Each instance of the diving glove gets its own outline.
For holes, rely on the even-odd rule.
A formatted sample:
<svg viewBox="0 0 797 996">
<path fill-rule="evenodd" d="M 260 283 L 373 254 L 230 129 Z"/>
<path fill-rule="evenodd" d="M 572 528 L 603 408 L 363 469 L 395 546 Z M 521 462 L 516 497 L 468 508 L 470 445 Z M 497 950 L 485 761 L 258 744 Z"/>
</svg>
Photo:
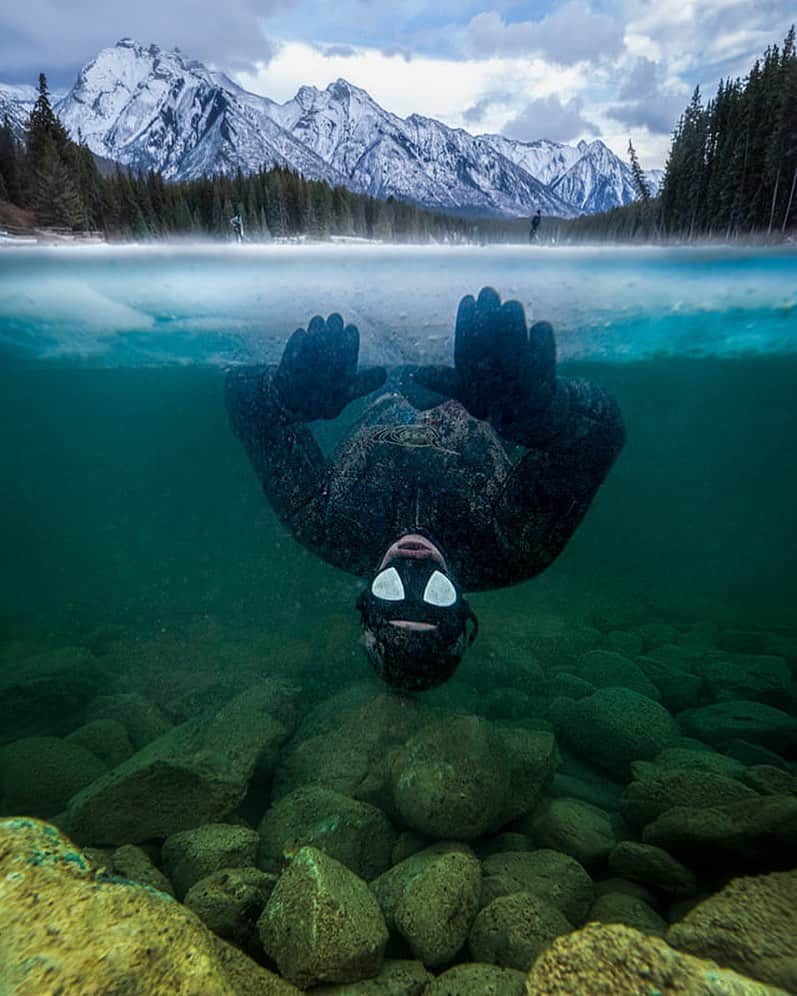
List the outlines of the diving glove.
<svg viewBox="0 0 797 996">
<path fill-rule="evenodd" d="M 423 387 L 460 402 L 473 417 L 489 421 L 498 434 L 510 442 L 527 446 L 539 434 L 557 392 L 555 344 L 552 326 L 546 322 L 537 322 L 528 329 L 523 306 L 517 301 L 502 302 L 496 291 L 488 287 L 481 290 L 476 301 L 470 294 L 460 301 L 455 325 L 454 366 L 430 366 L 419 368 L 415 373 L 415 380 Z"/>
<path fill-rule="evenodd" d="M 325 320 L 320 316 L 314 316 L 306 330 L 300 327 L 290 337 L 274 377 L 274 387 L 282 405 L 292 416 L 301 421 L 336 418 L 352 400 L 370 393 L 380 387 L 386 379 L 386 370 L 382 367 L 366 368 L 358 371 L 359 333 L 355 325 L 344 326 L 342 317 L 335 312 Z"/>
</svg>

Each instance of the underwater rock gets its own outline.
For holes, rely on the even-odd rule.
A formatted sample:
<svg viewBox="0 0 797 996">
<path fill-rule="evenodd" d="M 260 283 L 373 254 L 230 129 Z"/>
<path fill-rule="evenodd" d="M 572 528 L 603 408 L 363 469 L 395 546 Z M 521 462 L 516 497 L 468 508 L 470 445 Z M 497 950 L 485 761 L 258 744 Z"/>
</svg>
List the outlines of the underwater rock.
<svg viewBox="0 0 797 996">
<path fill-rule="evenodd" d="M 738 761 L 723 754 L 718 753 L 699 741 L 694 741 L 695 748 L 689 747 L 673 747 L 667 748 L 655 757 L 653 764 L 659 769 L 668 767 L 679 768 L 696 768 L 701 770 L 708 771 L 738 780 L 742 777 L 745 771 L 745 765 Z"/>
<path fill-rule="evenodd" d="M 765 654 L 770 647 L 772 638 L 769 634 L 753 630 L 722 630 L 715 638 L 716 645 L 720 650 L 734 654 Z"/>
<path fill-rule="evenodd" d="M 84 747 L 110 767 L 114 767 L 126 760 L 135 752 L 125 726 L 113 719 L 99 719 L 88 722 L 63 738 L 68 742 Z"/>
<path fill-rule="evenodd" d="M 179 898 L 183 897 L 195 882 L 220 869 L 254 867 L 259 841 L 258 833 L 250 828 L 232 824 L 212 823 L 192 829 L 176 833 L 165 840 L 162 850 L 162 862 Z"/>
<path fill-rule="evenodd" d="M 647 697 L 624 687 L 601 688 L 588 698 L 576 701 L 564 699 L 557 700 L 559 711 L 555 718 L 565 739 L 577 753 L 617 777 L 626 777 L 631 761 L 651 758 L 660 752 L 677 733 L 675 722 L 663 706 Z"/>
<path fill-rule="evenodd" d="M 386 811 L 393 804 L 389 784 L 389 755 L 430 719 L 430 711 L 416 700 L 390 693 L 374 694 L 372 686 L 335 696 L 311 712 L 303 721 L 297 734 L 281 757 L 272 786 L 273 803 L 301 786 L 316 784 L 374 805 Z"/>
<path fill-rule="evenodd" d="M 533 730 L 517 726 L 501 725 L 496 728 L 508 756 L 509 790 L 498 819 L 499 827 L 533 810 L 545 790 L 550 784 L 560 760 L 555 739 L 552 733 L 542 730 Z"/>
<path fill-rule="evenodd" d="M 678 722 L 685 735 L 693 736 L 721 750 L 734 740 L 743 739 L 765 747 L 789 757 L 797 756 L 797 718 L 767 704 L 742 700 L 720 702 L 679 713 Z"/>
<path fill-rule="evenodd" d="M 120 693 L 98 696 L 91 701 L 86 712 L 87 720 L 115 720 L 123 725 L 135 750 L 139 750 L 171 729 L 173 725 L 159 707 L 138 693 Z"/>
<path fill-rule="evenodd" d="M 431 845 L 433 841 L 424 835 L 416 833 L 415 831 L 407 830 L 400 832 L 391 854 L 390 866 L 397 864 L 416 853 Z"/>
<path fill-rule="evenodd" d="M 282 798 L 266 812 L 258 828 L 260 839 L 260 861 L 280 859 L 286 849 L 293 850 L 305 845 L 316 847 L 345 865 L 357 875 L 367 881 L 375 878 L 390 867 L 393 848 L 396 842 L 396 832 L 385 815 L 377 808 L 317 785 L 311 785 L 298 789 Z"/>
<path fill-rule="evenodd" d="M 493 965 L 474 963 L 466 963 L 452 967 L 437 977 L 423 992 L 423 996 L 525 996 L 525 972 Z"/>
<path fill-rule="evenodd" d="M 533 631 L 525 637 L 530 648 L 539 658 L 543 664 L 556 669 L 569 670 L 568 666 L 583 654 L 589 651 L 604 648 L 605 636 L 597 629 L 587 626 L 563 628 L 556 633 L 537 633 Z"/>
<path fill-rule="evenodd" d="M 785 771 L 791 771 L 789 763 L 777 753 L 757 744 L 753 744 L 741 739 L 734 739 L 728 743 L 724 749 L 728 757 L 745 766 L 768 765 L 780 768 Z"/>
<path fill-rule="evenodd" d="M 609 857 L 609 868 L 618 876 L 636 881 L 673 895 L 690 896 L 695 894 L 698 884 L 695 875 L 687 868 L 665 851 L 658 847 L 634 841 L 623 841 L 616 846 Z"/>
<path fill-rule="evenodd" d="M 277 876 L 251 867 L 234 867 L 217 870 L 195 882 L 187 892 L 183 901 L 214 933 L 256 957 L 263 953 L 257 928 L 257 921 L 276 885 Z"/>
<path fill-rule="evenodd" d="M 497 897 L 518 892 L 528 892 L 544 900 L 560 910 L 573 925 L 581 923 L 594 898 L 593 882 L 582 866 L 572 858 L 553 850 L 540 849 L 532 852 L 504 852 L 490 856 L 482 863 L 483 881 L 481 904 L 485 907 Z"/>
<path fill-rule="evenodd" d="M 512 832 L 504 832 L 491 837 L 482 838 L 474 844 L 474 850 L 480 860 L 484 860 L 491 855 L 508 851 L 530 851 L 534 849 L 534 841 L 524 833 Z"/>
<path fill-rule="evenodd" d="M 676 713 L 697 705 L 704 686 L 704 680 L 702 676 L 683 669 L 677 665 L 670 662 L 665 662 L 646 656 L 636 657 L 636 665 L 656 687 L 659 693 L 659 698 L 668 709 Z"/>
<path fill-rule="evenodd" d="M 655 892 L 640 883 L 616 876 L 594 882 L 594 892 L 596 898 L 609 893 L 618 893 L 642 900 L 651 907 L 656 907 L 658 903 L 658 898 Z"/>
<path fill-rule="evenodd" d="M 606 637 L 607 649 L 614 651 L 628 658 L 632 658 L 642 653 L 643 647 L 643 637 L 638 633 L 620 629 L 609 631 Z"/>
<path fill-rule="evenodd" d="M 535 895 L 525 892 L 518 892 L 496 898 L 479 912 L 472 926 L 468 940 L 469 949 L 475 961 L 491 963 L 522 971 L 528 971 L 536 959 L 551 943 L 557 937 L 572 930 L 571 924 L 557 908 Z"/>
<path fill-rule="evenodd" d="M 618 687 L 629 689 L 654 700 L 660 700 L 660 694 L 658 689 L 634 662 L 614 651 L 596 650 L 587 653 L 578 658 L 572 668 L 574 674 L 588 681 L 597 688 Z"/>
<path fill-rule="evenodd" d="M 430 968 L 446 964 L 454 958 L 463 945 L 479 908 L 481 889 L 481 867 L 473 852 L 464 845 L 441 843 L 426 849 L 396 865 L 373 882 L 371 887 L 379 903 L 389 929 L 398 932 L 409 945 L 413 955 Z"/>
<path fill-rule="evenodd" d="M 426 970 L 420 961 L 389 959 L 383 963 L 380 973 L 373 978 L 358 982 L 339 985 L 319 985 L 307 991 L 312 996 L 425 996 L 431 991 L 427 988 L 434 980 L 434 976 Z"/>
<path fill-rule="evenodd" d="M 642 830 L 642 841 L 662 848 L 703 873 L 725 874 L 732 869 L 747 866 L 771 869 L 786 868 L 792 866 L 797 845 L 797 797 L 761 796 L 726 805 L 697 809 L 676 807 L 665 812 Z"/>
<path fill-rule="evenodd" d="M 0 991 L 11 993 L 90 993 L 135 992 L 155 996 L 172 996 L 176 993 L 221 996 L 298 996 L 298 991 L 214 936 L 193 913 L 162 892 L 96 872 L 73 845 L 52 826 L 33 819 L 15 818 L 0 821 L 0 879 L 3 883 L 3 900 L 0 904 Z"/>
<path fill-rule="evenodd" d="M 68 733 L 82 722 L 86 706 L 101 684 L 103 676 L 99 663 L 92 653 L 82 647 L 69 646 L 19 659 L 0 676 L 0 745 L 31 736 L 60 736 Z"/>
<path fill-rule="evenodd" d="M 587 697 L 596 691 L 596 686 L 584 678 L 565 670 L 552 675 L 547 682 L 547 690 L 551 698 L 564 697 L 578 700 Z"/>
<path fill-rule="evenodd" d="M 663 936 L 667 927 L 666 921 L 643 899 L 619 892 L 606 892 L 596 898 L 587 915 L 587 922 L 597 921 L 601 923 L 617 923 L 625 925 L 648 935 Z"/>
<path fill-rule="evenodd" d="M 784 700 L 791 681 L 791 674 L 786 661 L 776 655 L 735 655 L 731 660 L 711 659 L 701 662 L 700 671 L 704 678 L 710 699 L 720 701 L 766 701 L 773 706 Z"/>
<path fill-rule="evenodd" d="M 27 737 L 0 749 L 0 793 L 2 812 L 6 814 L 16 814 L 50 818 L 62 812 L 73 795 L 105 774 L 107 766 L 91 752 L 80 746 L 55 737 Z"/>
<path fill-rule="evenodd" d="M 797 775 L 778 767 L 764 764 L 758 764 L 745 769 L 741 779 L 755 791 L 763 795 L 797 795 Z"/>
<path fill-rule="evenodd" d="M 797 991 L 797 870 L 736 879 L 692 909 L 681 921 L 671 926 L 665 938 L 670 945 L 702 958 L 709 958 L 749 976 L 793 992 Z"/>
<path fill-rule="evenodd" d="M 315 848 L 303 847 L 298 851 L 280 877 L 258 921 L 258 929 L 264 950 L 276 963 L 281 974 L 301 988 L 322 982 L 355 982 L 378 975 L 389 935 L 379 905 L 367 885 L 344 866 Z"/>
<path fill-rule="evenodd" d="M 635 627 L 632 631 L 642 639 L 643 647 L 645 651 L 664 645 L 677 645 L 681 633 L 674 627 L 668 624 L 657 622 L 648 622 Z"/>
<path fill-rule="evenodd" d="M 474 716 L 456 716 L 428 724 L 394 754 L 391 766 L 391 780 L 394 804 L 404 824 L 433 838 L 447 840 L 471 840 L 499 827 L 509 796 L 510 777 L 507 752 L 503 740 L 488 722 Z"/>
<path fill-rule="evenodd" d="M 213 718 L 181 724 L 158 738 L 121 765 L 72 798 L 68 811 L 68 831 L 80 842 L 96 844 L 134 843 L 165 836 L 206 823 L 221 820 L 235 809 L 244 796 L 255 769 L 269 769 L 276 761 L 279 749 L 289 735 L 295 691 L 281 683 L 266 680 L 250 688 L 225 705 Z"/>
<path fill-rule="evenodd" d="M 617 841 L 610 816 L 602 809 L 577 799 L 558 798 L 544 801 L 533 814 L 522 823 L 522 828 L 530 833 L 538 847 L 555 850 L 569 855 L 588 868 L 605 861 Z"/>
<path fill-rule="evenodd" d="M 721 969 L 714 962 L 701 960 L 673 949 L 664 941 L 623 925 L 590 924 L 580 930 L 557 939 L 534 965 L 526 981 L 527 996 L 649 996 L 673 992 L 683 996 L 787 996 L 783 991 L 763 985 L 729 970 Z"/>
<path fill-rule="evenodd" d="M 695 767 L 680 768 L 672 766 L 661 768 L 657 764 L 639 761 L 632 764 L 633 779 L 624 790 L 621 808 L 622 815 L 631 826 L 640 827 L 651 822 L 662 813 L 676 806 L 685 806 L 691 808 L 701 808 L 754 798 L 757 794 L 745 784 L 720 774 Z"/>
<path fill-rule="evenodd" d="M 157 890 L 173 896 L 175 892 L 170 881 L 154 864 L 146 852 L 141 848 L 135 845 L 123 845 L 112 852 L 111 859 L 111 865 L 114 873 L 121 877 Z"/>
</svg>

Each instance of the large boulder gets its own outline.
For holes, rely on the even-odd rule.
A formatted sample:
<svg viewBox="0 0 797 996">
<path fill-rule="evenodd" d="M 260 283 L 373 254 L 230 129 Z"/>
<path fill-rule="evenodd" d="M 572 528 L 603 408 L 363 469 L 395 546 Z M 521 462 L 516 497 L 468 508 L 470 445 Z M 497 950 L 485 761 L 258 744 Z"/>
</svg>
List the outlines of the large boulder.
<svg viewBox="0 0 797 996">
<path fill-rule="evenodd" d="M 513 969 L 503 968 L 497 965 L 480 963 L 465 963 L 453 967 L 439 975 L 423 992 L 423 996 L 525 996 L 526 991 L 525 984 L 526 973 Z"/>
<path fill-rule="evenodd" d="M 65 741 L 82 746 L 108 765 L 108 767 L 113 767 L 128 759 L 135 752 L 124 724 L 112 719 L 97 719 L 84 724 L 65 737 Z"/>
<path fill-rule="evenodd" d="M 626 926 L 591 923 L 580 930 L 556 939 L 535 963 L 526 981 L 527 996 L 650 996 L 672 993 L 687 996 L 787 996 L 784 992 L 719 967 L 714 962 L 701 960 L 672 949 L 662 940 Z"/>
<path fill-rule="evenodd" d="M 739 739 L 759 745 L 789 757 L 797 756 L 797 718 L 770 705 L 744 700 L 731 700 L 684 711 L 678 715 L 679 725 L 686 735 L 697 738 L 722 751 L 732 742 Z"/>
<path fill-rule="evenodd" d="M 594 650 L 581 655 L 571 668 L 573 673 L 589 682 L 597 688 L 612 687 L 623 687 L 657 700 L 661 697 L 656 686 L 633 661 L 614 651 Z"/>
<path fill-rule="evenodd" d="M 644 695 L 621 687 L 600 688 L 591 696 L 579 700 L 559 699 L 558 713 L 555 717 L 559 731 L 577 753 L 616 777 L 626 778 L 632 761 L 642 759 L 653 759 L 678 733 L 672 718 L 663 706 Z"/>
<path fill-rule="evenodd" d="M 233 824 L 211 823 L 190 830 L 178 832 L 165 840 L 162 850 L 162 862 L 179 898 L 183 897 L 196 882 L 219 869 L 254 867 L 259 840 L 257 833 L 250 828 Z"/>
<path fill-rule="evenodd" d="M 587 922 L 597 921 L 603 923 L 620 923 L 647 934 L 663 936 L 667 925 L 665 920 L 644 899 L 621 892 L 605 892 L 596 898 L 587 915 Z"/>
<path fill-rule="evenodd" d="M 567 798 L 557 798 L 544 801 L 533 814 L 520 825 L 530 833 L 537 845 L 570 855 L 587 868 L 603 863 L 616 843 L 615 829 L 609 814 L 600 808 L 580 800 Z"/>
<path fill-rule="evenodd" d="M 72 798 L 67 815 L 69 832 L 81 843 L 102 844 L 136 843 L 152 838 L 166 837 L 176 832 L 223 819 L 242 801 L 255 770 L 273 768 L 280 747 L 290 734 L 295 690 L 278 682 L 266 680 L 231 700 L 211 719 L 185 722 L 153 741 L 121 765 Z"/>
<path fill-rule="evenodd" d="M 482 864 L 483 876 L 482 905 L 486 906 L 497 897 L 518 892 L 528 892 L 547 902 L 562 912 L 573 925 L 581 923 L 592 902 L 594 893 L 592 880 L 581 865 L 571 857 L 549 849 L 541 849 L 531 852 L 504 852 L 491 855 Z"/>
<path fill-rule="evenodd" d="M 648 656 L 636 657 L 636 665 L 657 688 L 662 702 L 668 710 L 676 713 L 697 705 L 704 685 L 703 677 L 683 668 L 672 662 L 666 662 Z"/>
<path fill-rule="evenodd" d="M 499 825 L 503 825 L 531 812 L 540 800 L 545 789 L 550 785 L 559 762 L 559 755 L 553 734 L 543 730 L 533 730 L 515 726 L 499 726 L 497 732 L 503 742 L 508 758 L 509 787 L 505 803 L 498 819 Z"/>
<path fill-rule="evenodd" d="M 146 993 L 150 996 L 255 996 L 298 996 L 298 991 L 214 936 L 193 913 L 164 893 L 98 872 L 72 844 L 52 826 L 32 819 L 13 818 L 0 821 L 0 880 L 3 884 L 0 908 L 0 991 L 7 993 Z"/>
<path fill-rule="evenodd" d="M 468 941 L 471 954 L 476 961 L 492 963 L 527 972 L 541 952 L 545 950 L 555 938 L 572 930 L 571 924 L 558 909 L 539 897 L 529 893 L 519 892 L 496 898 L 480 911 L 473 924 Z"/>
<path fill-rule="evenodd" d="M 504 741 L 488 722 L 474 716 L 455 716 L 426 725 L 395 754 L 390 768 L 394 804 L 404 824 L 419 832 L 441 840 L 472 840 L 498 828 L 502 821 L 509 795 L 510 782 L 508 757 Z"/>
<path fill-rule="evenodd" d="M 214 872 L 194 883 L 184 897 L 184 903 L 216 934 L 255 957 L 261 957 L 262 951 L 257 926 L 257 921 L 277 882 L 277 876 L 251 867 L 238 868 L 224 868 Z"/>
<path fill-rule="evenodd" d="M 341 863 L 312 847 L 303 847 L 296 854 L 280 877 L 258 921 L 258 929 L 264 950 L 276 963 L 282 975 L 298 986 L 305 987 L 322 982 L 355 982 L 378 975 L 389 935 L 379 905 L 366 884 Z"/>
<path fill-rule="evenodd" d="M 695 767 L 680 768 L 672 766 L 664 767 L 646 762 L 637 762 L 632 765 L 634 780 L 626 787 L 623 797 L 621 811 L 624 818 L 630 825 L 640 827 L 651 822 L 662 813 L 676 806 L 702 808 L 755 798 L 757 794 L 751 788 L 732 778 Z"/>
<path fill-rule="evenodd" d="M 791 992 L 797 992 L 797 870 L 754 877 L 736 879 L 689 911 L 683 919 L 670 927 L 666 939 L 672 946 L 702 958 L 710 958 L 722 965 Z"/>
<path fill-rule="evenodd" d="M 15 742 L 0 750 L 0 796 L 3 813 L 37 816 L 44 818 L 53 817 L 62 812 L 72 796 L 107 772 L 106 764 L 85 748 L 56 737 L 29 737 Z"/>
<path fill-rule="evenodd" d="M 268 810 L 259 825 L 261 862 L 278 861 L 286 850 L 290 852 L 306 845 L 316 847 L 344 864 L 358 876 L 369 881 L 390 868 L 392 851 L 396 841 L 396 833 L 388 819 L 378 808 L 317 785 L 307 785 L 283 797 Z"/>
<path fill-rule="evenodd" d="M 609 857 L 609 868 L 618 877 L 632 880 L 673 895 L 690 896 L 696 894 L 698 885 L 696 875 L 661 848 L 635 841 L 622 841 L 614 849 Z"/>
<path fill-rule="evenodd" d="M 138 751 L 170 730 L 173 724 L 158 706 L 142 695 L 136 692 L 118 693 L 96 696 L 88 706 L 86 714 L 89 721 L 110 720 L 120 723 L 125 729 L 134 748 Z"/>
<path fill-rule="evenodd" d="M 111 859 L 111 865 L 114 873 L 124 878 L 174 896 L 174 889 L 170 881 L 154 863 L 144 849 L 134 845 L 123 845 L 112 852 Z"/>
<path fill-rule="evenodd" d="M 322 985 L 314 987 L 309 992 L 314 996 L 427 996 L 429 991 L 428 986 L 434 981 L 434 976 L 418 961 L 399 959 L 386 959 L 377 975 L 372 978 L 353 983 Z"/>
<path fill-rule="evenodd" d="M 780 869 L 792 867 L 797 846 L 797 797 L 771 795 L 725 805 L 696 809 L 676 807 L 665 812 L 643 830 L 642 837 L 644 842 L 664 849 L 703 873 L 725 875 L 729 869 L 763 868 Z"/>
<path fill-rule="evenodd" d="M 96 693 L 103 677 L 98 661 L 90 651 L 82 647 L 69 646 L 21 658 L 4 667 L 0 682 L 0 745 L 31 736 L 62 736 L 81 724 L 88 703 Z"/>
<path fill-rule="evenodd" d="M 731 659 L 709 659 L 701 663 L 700 670 L 704 678 L 710 699 L 720 701 L 766 701 L 773 705 L 782 701 L 791 684 L 791 673 L 785 660 L 778 656 L 759 654 L 736 655 Z"/>
<path fill-rule="evenodd" d="M 481 870 L 479 861 L 465 845 L 437 844 L 402 861 L 373 882 L 372 889 L 379 902 L 389 929 L 396 931 L 408 944 L 414 956 L 428 967 L 435 967 L 449 963 L 463 946 L 472 923 L 478 911 L 481 893 Z"/>
</svg>

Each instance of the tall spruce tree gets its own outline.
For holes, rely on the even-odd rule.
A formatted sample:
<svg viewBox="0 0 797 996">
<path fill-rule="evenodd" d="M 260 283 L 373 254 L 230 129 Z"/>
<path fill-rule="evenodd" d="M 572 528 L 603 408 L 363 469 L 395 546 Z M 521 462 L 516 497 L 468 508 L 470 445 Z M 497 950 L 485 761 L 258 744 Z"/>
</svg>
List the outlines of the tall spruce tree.
<svg viewBox="0 0 797 996">
<path fill-rule="evenodd" d="M 637 157 L 634 147 L 629 137 L 628 149 L 633 179 L 635 188 L 640 199 L 646 204 L 650 201 L 650 191 Z"/>
</svg>

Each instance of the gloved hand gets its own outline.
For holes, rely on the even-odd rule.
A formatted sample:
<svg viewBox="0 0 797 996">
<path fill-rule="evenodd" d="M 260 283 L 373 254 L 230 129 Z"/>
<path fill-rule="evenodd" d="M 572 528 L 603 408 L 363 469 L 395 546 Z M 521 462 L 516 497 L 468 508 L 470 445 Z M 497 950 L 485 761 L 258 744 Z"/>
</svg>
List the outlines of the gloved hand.
<svg viewBox="0 0 797 996">
<path fill-rule="evenodd" d="M 334 312 L 325 320 L 320 316 L 315 316 L 310 322 L 307 329 L 299 328 L 290 337 L 275 375 L 274 386 L 283 405 L 291 414 L 303 421 L 336 418 L 350 401 L 374 391 L 384 383 L 387 374 L 383 367 L 366 368 L 358 371 L 359 333 L 355 325 L 345 326 L 340 315 Z"/>
<path fill-rule="evenodd" d="M 543 416 L 553 400 L 556 388 L 554 335 L 549 322 L 537 322 L 528 330 L 522 305 L 516 301 L 501 303 L 499 295 L 491 288 L 482 288 L 476 301 L 469 295 L 462 299 L 458 309 L 455 331 L 455 366 L 427 366 L 416 370 L 415 380 L 424 387 L 460 402 L 472 416 L 489 421 L 499 434 L 511 442 L 525 444 L 531 426 Z"/>
</svg>

